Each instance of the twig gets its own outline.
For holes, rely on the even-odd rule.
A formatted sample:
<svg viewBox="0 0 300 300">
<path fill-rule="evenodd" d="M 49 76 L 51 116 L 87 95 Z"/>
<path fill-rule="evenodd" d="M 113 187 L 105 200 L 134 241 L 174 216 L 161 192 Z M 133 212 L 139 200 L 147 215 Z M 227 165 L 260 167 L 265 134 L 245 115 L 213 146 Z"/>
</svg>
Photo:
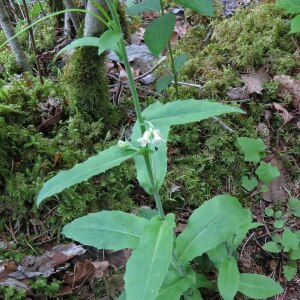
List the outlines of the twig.
<svg viewBox="0 0 300 300">
<path fill-rule="evenodd" d="M 201 85 L 196 84 L 192 83 L 185 82 L 179 81 L 177 82 L 179 85 L 193 87 L 201 89 L 203 89 L 203 86 Z M 172 80 L 172 84 L 176 83 L 173 81 Z"/>
<path fill-rule="evenodd" d="M 241 257 L 243 253 L 245 247 L 252 238 L 254 237 L 255 233 L 256 232 L 252 232 L 252 233 L 247 239 L 243 245 L 243 247 L 242 248 L 239 256 Z"/>
<path fill-rule="evenodd" d="M 155 65 L 149 70 L 143 74 L 139 76 L 134 78 L 134 82 L 135 81 L 139 80 L 149 75 L 155 71 L 166 59 L 166 57 L 163 57 L 163 58 L 159 60 L 157 64 Z"/>
<path fill-rule="evenodd" d="M 225 129 L 231 133 L 232 133 L 235 131 L 231 128 L 225 123 L 217 117 L 213 116 L 211 118 L 220 123 Z"/>
<path fill-rule="evenodd" d="M 203 44 L 206 45 L 208 44 L 212 36 L 213 32 L 213 27 L 210 28 L 208 33 L 203 41 Z"/>
<path fill-rule="evenodd" d="M 262 220 L 265 228 L 269 236 L 271 237 L 270 231 L 269 230 L 265 222 L 264 216 L 263 213 L 263 209 L 262 202 L 260 199 L 260 207 Z"/>
<path fill-rule="evenodd" d="M 38 255 L 37 251 L 31 246 L 26 238 L 25 234 L 23 235 L 24 237 L 24 239 L 27 245 L 33 250 L 36 255 Z"/>
</svg>

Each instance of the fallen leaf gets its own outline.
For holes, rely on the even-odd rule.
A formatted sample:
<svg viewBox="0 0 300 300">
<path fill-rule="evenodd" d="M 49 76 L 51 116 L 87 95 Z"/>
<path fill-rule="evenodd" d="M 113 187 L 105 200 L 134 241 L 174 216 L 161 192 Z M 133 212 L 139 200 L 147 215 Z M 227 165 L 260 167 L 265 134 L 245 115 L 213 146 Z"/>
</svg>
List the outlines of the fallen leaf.
<svg viewBox="0 0 300 300">
<path fill-rule="evenodd" d="M 267 74 L 264 69 L 259 69 L 261 70 L 251 72 L 250 74 L 240 76 L 246 85 L 246 89 L 248 94 L 252 94 L 254 93 L 258 94 L 262 94 L 263 89 L 263 84 L 269 80 L 269 78 Z"/>
<path fill-rule="evenodd" d="M 236 100 L 244 100 L 249 98 L 249 94 L 246 88 L 246 85 L 242 87 L 230 88 L 229 89 L 227 92 L 227 95 L 231 98 L 229 99 Z"/>
<path fill-rule="evenodd" d="M 99 279 L 103 277 L 104 276 L 104 272 L 109 266 L 109 262 L 107 261 L 101 261 L 99 262 L 91 262 L 94 267 L 94 277 Z"/>
<path fill-rule="evenodd" d="M 129 249 L 122 249 L 124 250 L 114 251 L 106 250 L 105 252 L 107 261 L 114 267 L 119 268 L 125 265 L 130 256 L 131 252 L 131 250 Z"/>
<path fill-rule="evenodd" d="M 267 191 L 262 193 L 262 199 L 268 202 L 285 201 L 288 197 L 288 196 L 284 188 L 284 187 L 288 182 L 288 178 L 286 169 L 281 161 L 276 158 L 273 158 L 270 162 L 271 164 L 279 169 L 280 173 L 280 175 L 268 184 L 267 183 L 268 190 Z"/>
<path fill-rule="evenodd" d="M 81 283 L 81 282 L 85 281 L 89 278 L 93 278 L 94 276 L 95 268 L 93 264 L 89 261 L 87 260 L 83 260 L 85 261 L 77 261 L 74 267 L 74 269 L 72 273 L 67 271 L 64 275 L 63 279 L 64 283 L 71 284 Z"/>
<path fill-rule="evenodd" d="M 295 109 L 299 109 L 300 107 L 300 80 L 293 79 L 291 76 L 283 75 L 278 75 L 273 78 L 276 82 L 278 82 L 279 83 L 280 93 L 281 96 L 283 96 L 287 93 L 289 93 L 292 97 L 292 104 Z"/>
<path fill-rule="evenodd" d="M 284 122 L 283 125 L 287 124 L 290 121 L 295 117 L 291 114 L 284 108 L 279 104 L 274 102 L 273 105 L 274 107 L 279 113 L 282 117 Z"/>
</svg>

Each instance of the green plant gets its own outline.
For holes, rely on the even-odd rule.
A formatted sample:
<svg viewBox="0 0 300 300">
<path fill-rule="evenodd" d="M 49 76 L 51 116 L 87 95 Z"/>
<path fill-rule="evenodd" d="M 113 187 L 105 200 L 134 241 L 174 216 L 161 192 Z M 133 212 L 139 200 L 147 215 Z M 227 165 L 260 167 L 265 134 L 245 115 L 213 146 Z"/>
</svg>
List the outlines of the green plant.
<svg viewBox="0 0 300 300">
<path fill-rule="evenodd" d="M 286 253 L 288 258 L 286 263 L 283 267 L 284 277 L 289 281 L 293 279 L 296 274 L 298 270 L 297 260 L 300 260 L 300 230 L 292 232 L 288 226 L 286 226 L 281 235 L 277 233 L 271 233 L 271 240 L 263 245 L 263 249 L 268 252 L 275 253 Z M 285 214 L 280 210 L 276 211 L 270 206 L 265 209 L 265 216 L 274 218 L 273 226 L 277 229 L 281 229 L 286 223 L 289 217 L 300 217 L 300 200 L 296 198 L 290 198 L 288 201 L 288 210 Z"/>
<path fill-rule="evenodd" d="M 245 137 L 238 137 L 235 144 L 238 149 L 239 149 L 240 153 L 244 155 L 244 160 L 247 162 L 251 162 L 256 164 L 259 163 L 259 166 L 256 168 L 255 173 L 257 175 L 257 179 L 253 174 L 250 177 L 246 176 L 242 176 L 242 185 L 247 191 L 251 191 L 258 185 L 259 181 L 263 184 L 260 187 L 262 191 L 268 190 L 265 184 L 271 183 L 270 182 L 280 175 L 278 168 L 270 163 L 266 163 L 260 160 L 264 157 L 266 148 L 262 139 L 256 139 Z"/>
<path fill-rule="evenodd" d="M 127 265 L 125 276 L 125 291 L 119 299 L 142 299 L 146 300 L 157 299 L 177 299 L 183 294 L 186 299 L 193 297 L 202 298 L 198 288 L 203 286 L 203 277 L 197 275 L 190 265 L 190 261 L 206 252 L 219 270 L 218 287 L 223 299 L 233 299 L 238 291 L 252 298 L 266 298 L 282 292 L 282 288 L 270 278 L 260 275 L 239 273 L 236 260 L 233 256 L 235 250 L 250 229 L 259 225 L 253 222 L 250 211 L 243 208 L 236 198 L 228 195 L 222 195 L 214 197 L 195 210 L 189 220 L 187 228 L 177 237 L 174 236 L 175 218 L 174 214 L 165 215 L 159 193 L 167 170 L 167 143 L 170 126 L 195 122 L 226 113 L 242 113 L 241 109 L 206 100 L 179 100 L 163 104 L 158 101 L 141 111 L 138 97 L 126 52 L 117 11 L 118 1 L 106 0 L 113 19 L 103 13 L 105 20 L 101 19 L 109 29 L 99 38 L 81 38 L 68 45 L 64 50 L 80 46 L 94 46 L 98 48 L 98 55 L 111 47 L 124 63 L 128 77 L 137 119 L 129 141 L 120 141 L 116 144 L 67 171 L 62 171 L 45 183 L 37 198 L 37 204 L 67 188 L 114 167 L 129 159 L 134 159 L 139 183 L 155 200 L 157 211 L 148 213 L 141 217 L 119 211 L 102 211 L 79 218 L 64 227 L 63 234 L 82 243 L 102 249 L 118 250 L 131 247 L 133 251 Z M 177 1 L 182 4 L 203 3 L 203 1 Z M 220 252 L 218 257 L 214 256 L 215 251 Z"/>
<path fill-rule="evenodd" d="M 127 13 L 131 15 L 137 15 L 148 11 L 159 12 L 160 16 L 151 22 L 147 27 L 144 36 L 145 42 L 154 56 L 159 56 L 166 46 L 167 45 L 169 51 L 171 63 L 172 74 L 161 77 L 157 82 L 157 90 L 159 93 L 164 90 L 174 81 L 176 97 L 177 99 L 179 96 L 178 81 L 178 73 L 188 59 L 187 54 L 180 54 L 175 59 L 170 40 L 173 33 L 176 20 L 174 13 L 164 13 L 164 0 L 145 0 L 135 4 L 131 3 L 127 9 Z M 175 0 L 175 3 L 183 6 L 204 15 L 211 16 L 213 15 L 213 1 L 200 0 L 196 1 Z M 156 42 L 152 43 L 154 39 Z"/>
<path fill-rule="evenodd" d="M 288 13 L 297 14 L 290 22 L 291 22 L 291 29 L 290 33 L 295 33 L 300 32 L 300 5 L 299 1 L 295 0 L 278 0 L 277 3 L 278 6 L 286 10 Z"/>
</svg>

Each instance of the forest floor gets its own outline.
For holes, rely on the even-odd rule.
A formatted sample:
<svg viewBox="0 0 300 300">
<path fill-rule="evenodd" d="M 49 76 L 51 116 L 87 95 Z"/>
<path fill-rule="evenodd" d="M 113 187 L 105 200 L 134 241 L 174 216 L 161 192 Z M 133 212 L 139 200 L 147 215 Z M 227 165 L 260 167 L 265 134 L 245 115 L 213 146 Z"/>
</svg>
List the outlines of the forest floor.
<svg viewBox="0 0 300 300">
<path fill-rule="evenodd" d="M 280 246 L 281 237 L 287 228 L 297 233 L 300 241 L 300 58 L 300 35 L 289 35 L 288 16 L 270 1 L 259 4 L 255 1 L 238 1 L 249 6 L 223 10 L 219 5 L 216 18 L 205 18 L 177 7 L 169 7 L 177 16 L 176 26 L 171 42 L 176 55 L 187 54 L 188 60 L 180 72 L 180 98 L 207 98 L 241 107 L 247 113 L 242 116 L 216 118 L 172 130 L 169 145 L 169 163 L 166 181 L 161 190 L 165 211 L 175 211 L 178 226 L 177 235 L 185 228 L 189 217 L 194 209 L 217 194 L 228 193 L 240 199 L 243 205 L 251 210 L 254 220 L 263 225 L 250 231 L 238 251 L 239 268 L 243 272 L 263 274 L 273 278 L 283 286 L 284 293 L 271 299 L 278 300 L 300 299 L 299 248 L 295 259 L 291 259 L 286 251 L 266 251 L 263 245 L 273 240 Z M 111 101 L 122 116 L 116 125 L 105 124 L 101 121 L 86 122 L 76 115 L 70 106 L 62 68 L 70 58 L 65 55 L 56 62 L 51 61 L 52 49 L 59 44 L 56 29 L 54 44 L 44 47 L 39 58 L 43 61 L 46 83 L 42 85 L 31 75 L 13 73 L 12 55 L 0 50 L 0 63 L 2 70 L 0 102 L 0 171 L 0 279 L 0 299 L 116 299 L 124 288 L 123 275 L 131 251 L 101 251 L 65 240 L 59 233 L 63 225 L 77 217 L 102 209 L 117 209 L 135 213 L 138 207 L 154 208 L 153 201 L 137 184 L 133 167 L 130 163 L 71 189 L 52 199 L 39 210 L 34 206 L 34 199 L 43 182 L 61 169 L 66 169 L 129 134 L 135 118 L 123 65 L 113 53 L 107 54 L 106 71 L 110 86 Z M 156 84 L 158 78 L 169 72 L 168 50 L 157 60 L 144 46 L 143 35 L 147 24 L 156 17 L 156 13 L 145 13 L 141 18 L 131 19 L 127 51 L 133 68 L 142 105 L 146 105 L 158 99 L 169 101 L 174 98 L 175 92 L 173 85 L 161 90 Z M 263 140 L 266 147 L 261 160 L 278 168 L 281 174 L 270 183 L 251 186 L 257 164 L 244 161 L 243 151 L 235 143 L 240 136 Z M 209 263 L 200 260 L 194 262 L 194 267 L 200 269 L 212 282 L 217 276 L 216 271 Z M 202 288 L 203 299 L 221 299 L 217 292 Z M 12 105 L 13 111 L 4 111 L 1 105 Z M 237 294 L 236 299 L 245 299 L 243 295 Z"/>
</svg>

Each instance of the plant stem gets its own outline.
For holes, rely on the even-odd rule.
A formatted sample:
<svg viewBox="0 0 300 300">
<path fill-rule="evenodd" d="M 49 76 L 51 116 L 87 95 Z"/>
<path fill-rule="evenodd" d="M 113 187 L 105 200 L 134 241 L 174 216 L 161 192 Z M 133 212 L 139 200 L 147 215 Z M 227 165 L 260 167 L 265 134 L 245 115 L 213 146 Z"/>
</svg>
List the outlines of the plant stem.
<svg viewBox="0 0 300 300">
<path fill-rule="evenodd" d="M 172 48 L 170 40 L 168 43 L 168 47 L 170 56 L 172 72 L 174 77 L 174 84 L 176 97 L 177 99 L 179 98 L 178 79 L 178 74 L 175 67 L 174 57 Z M 161 15 L 164 16 L 164 9 L 163 0 L 160 0 Z"/>
<path fill-rule="evenodd" d="M 123 61 L 127 75 L 129 83 L 135 110 L 140 127 L 141 133 L 143 135 L 145 131 L 145 127 L 144 120 L 142 116 L 140 104 L 135 84 L 127 54 L 123 38 L 119 43 Z M 166 218 L 164 213 L 161 199 L 156 185 L 150 158 L 148 153 L 143 155 L 149 179 L 153 192 L 153 194 L 159 214 L 160 218 L 162 219 Z M 111 12 L 114 22 L 115 20 L 116 28 L 120 33 L 122 30 L 117 12 L 116 11 L 109 0 L 107 0 L 107 3 Z"/>
<path fill-rule="evenodd" d="M 129 62 L 126 50 L 124 39 L 121 39 L 120 44 L 119 42 L 122 57 L 125 68 L 127 74 L 133 101 L 138 121 L 140 126 L 141 134 L 143 135 L 145 131 L 145 125 L 141 110 L 139 99 L 133 76 Z M 153 172 L 153 168 L 151 164 L 150 157 L 149 153 L 146 153 L 143 155 L 149 179 L 153 192 L 153 194 L 158 212 L 161 219 L 165 219 L 165 214 L 163 208 L 161 199 L 158 191 Z M 116 10 L 110 0 L 105 0 L 111 12 L 116 28 L 120 32 L 122 32 L 120 21 Z M 185 277 L 185 271 L 182 265 L 180 265 L 178 261 L 178 257 L 174 248 L 172 253 L 174 265 L 181 277 Z"/>
<path fill-rule="evenodd" d="M 39 76 L 40 82 L 43 86 L 44 82 L 44 81 L 41 68 L 39 59 L 38 54 L 38 52 L 36 46 L 34 35 L 32 28 L 29 28 L 29 33 L 32 45 L 33 50 L 35 55 L 36 64 Z M 23 3 L 25 14 L 27 21 L 28 26 L 32 25 L 31 24 L 31 20 L 28 11 L 27 4 L 25 0 L 23 0 Z"/>
</svg>

